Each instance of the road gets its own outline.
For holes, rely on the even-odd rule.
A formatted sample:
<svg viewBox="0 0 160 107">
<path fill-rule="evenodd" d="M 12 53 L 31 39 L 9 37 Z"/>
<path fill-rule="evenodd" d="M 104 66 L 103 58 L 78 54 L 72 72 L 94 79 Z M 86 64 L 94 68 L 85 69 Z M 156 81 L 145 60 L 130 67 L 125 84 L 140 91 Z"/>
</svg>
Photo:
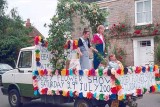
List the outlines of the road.
<svg viewBox="0 0 160 107">
<path fill-rule="evenodd" d="M 148 94 L 144 95 L 143 99 L 141 99 L 137 101 L 138 103 L 138 107 L 160 107 L 160 93 L 156 93 L 152 94 Z M 73 103 L 71 104 L 56 105 L 50 105 L 52 104 L 45 105 L 37 101 L 35 101 L 28 104 L 26 104 L 22 107 L 73 107 Z M 9 103 L 8 102 L 8 97 L 1 94 L 3 93 L 0 91 L 0 107 L 10 107 Z"/>
</svg>

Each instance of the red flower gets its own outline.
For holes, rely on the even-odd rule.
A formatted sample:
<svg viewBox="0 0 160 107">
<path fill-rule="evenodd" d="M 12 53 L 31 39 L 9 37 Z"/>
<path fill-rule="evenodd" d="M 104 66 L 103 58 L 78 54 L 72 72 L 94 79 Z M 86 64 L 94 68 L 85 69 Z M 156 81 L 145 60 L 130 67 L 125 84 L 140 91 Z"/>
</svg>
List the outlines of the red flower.
<svg viewBox="0 0 160 107">
<path fill-rule="evenodd" d="M 119 56 L 119 59 L 122 60 L 123 59 L 122 56 Z"/>
<path fill-rule="evenodd" d="M 157 26 L 159 26 L 158 22 L 156 25 Z"/>
<path fill-rule="evenodd" d="M 93 71 L 89 70 L 88 76 L 92 76 L 92 72 Z"/>
<path fill-rule="evenodd" d="M 39 75 L 42 76 L 44 75 L 44 71 L 42 70 L 40 70 Z"/>
<path fill-rule="evenodd" d="M 34 87 L 34 91 L 39 89 L 38 88 L 38 87 Z"/>
<path fill-rule="evenodd" d="M 36 61 L 39 62 L 40 60 L 40 58 L 36 58 Z"/>
<path fill-rule="evenodd" d="M 117 93 L 121 88 L 122 90 L 122 86 L 121 85 L 117 85 L 116 87 L 117 89 Z"/>
<path fill-rule="evenodd" d="M 111 75 L 111 79 L 114 80 L 116 79 L 115 75 Z"/>
<path fill-rule="evenodd" d="M 118 73 L 120 76 L 121 72 L 121 69 L 118 69 L 117 71 L 117 75 Z"/>
<path fill-rule="evenodd" d="M 36 76 L 33 76 L 32 78 L 33 80 L 36 79 Z"/>
<path fill-rule="evenodd" d="M 68 48 L 68 44 L 65 44 L 64 47 L 64 49 L 67 49 Z"/>
<path fill-rule="evenodd" d="M 137 95 L 141 95 L 142 94 L 142 90 L 141 89 L 137 89 L 137 91 L 136 89 Z"/>
<path fill-rule="evenodd" d="M 151 87 L 152 92 L 156 92 L 154 91 L 156 90 L 154 86 L 151 86 Z"/>
<path fill-rule="evenodd" d="M 135 30 L 134 33 L 137 34 L 141 34 L 141 30 Z"/>
<path fill-rule="evenodd" d="M 155 77 L 159 77 L 159 73 L 155 73 Z"/>
<path fill-rule="evenodd" d="M 125 28 L 125 26 L 126 25 L 122 24 L 122 28 Z"/>
<path fill-rule="evenodd" d="M 39 40 L 39 36 L 36 36 L 34 39 L 35 46 L 36 45 L 38 45 Z"/>
<path fill-rule="evenodd" d="M 112 94 L 117 94 L 118 92 L 117 87 L 112 87 L 111 90 Z"/>
<path fill-rule="evenodd" d="M 71 96 L 69 95 L 69 91 L 68 90 L 66 97 L 67 97 Z"/>
<path fill-rule="evenodd" d="M 158 33 L 158 30 L 154 30 L 152 34 L 155 35 Z"/>
<path fill-rule="evenodd" d="M 87 93 L 87 98 L 90 99 L 93 97 L 93 94 L 90 92 Z"/>
<path fill-rule="evenodd" d="M 135 73 L 140 73 L 142 69 L 141 67 L 136 67 Z"/>
</svg>

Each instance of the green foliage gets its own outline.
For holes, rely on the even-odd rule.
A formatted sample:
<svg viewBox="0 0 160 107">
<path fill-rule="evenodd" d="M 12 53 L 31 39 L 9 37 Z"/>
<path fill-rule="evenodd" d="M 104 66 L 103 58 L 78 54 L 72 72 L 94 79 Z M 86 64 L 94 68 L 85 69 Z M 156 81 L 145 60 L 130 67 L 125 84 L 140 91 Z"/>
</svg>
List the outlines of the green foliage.
<svg viewBox="0 0 160 107">
<path fill-rule="evenodd" d="M 26 29 L 28 28 L 24 27 L 24 23 L 21 19 L 19 15 L 17 15 L 17 11 L 14 9 L 12 9 L 11 12 L 11 16 L 4 15 L 0 16 L 0 47 L 0 63 L 7 63 L 14 67 L 15 64 L 13 63 L 16 61 L 20 48 L 24 47 L 29 46 L 28 42 L 29 38 L 28 35 L 31 30 L 32 29 Z M 4 10 L 4 4 L 1 4 L 3 0 L 0 0 L 0 6 L 3 6 L 0 10 Z"/>
<path fill-rule="evenodd" d="M 155 51 L 155 59 L 157 64 L 160 64 L 160 45 L 159 43 Z"/>
<path fill-rule="evenodd" d="M 71 32 L 70 33 L 74 30 L 74 23 L 73 18 L 78 15 L 79 16 L 82 23 L 84 23 L 84 19 L 88 20 L 89 23 L 93 33 L 96 32 L 96 29 L 99 24 L 103 24 L 105 21 L 106 16 L 107 14 L 104 10 L 100 10 L 98 6 L 95 4 L 90 4 L 78 2 L 77 0 L 58 0 L 57 11 L 56 15 L 52 17 L 52 23 L 53 24 L 49 25 L 50 29 L 50 33 L 49 31 L 50 36 L 48 40 L 49 42 L 49 49 L 54 55 L 54 56 L 51 61 L 54 69 L 60 69 L 64 68 L 65 63 L 64 48 L 65 47 L 63 47 L 66 41 L 66 39 L 64 36 L 67 32 Z"/>
<path fill-rule="evenodd" d="M 155 24 L 151 24 L 139 26 L 134 26 L 134 31 L 135 29 L 134 33 L 135 37 L 138 33 L 138 36 L 140 34 L 144 36 L 148 36 L 153 35 L 153 36 L 158 35 L 160 34 L 160 27 L 159 23 L 153 23 Z M 139 32 L 140 32 L 140 33 L 139 34 Z"/>
<path fill-rule="evenodd" d="M 4 0 L 0 0 L 0 16 L 4 15 L 4 10 L 6 7 L 6 1 Z"/>
<path fill-rule="evenodd" d="M 114 46 L 113 55 L 114 53 L 118 61 L 119 59 L 120 63 L 121 61 L 124 66 L 127 64 L 125 64 L 126 56 L 126 51 L 123 49 L 117 46 Z"/>
<path fill-rule="evenodd" d="M 113 24 L 111 28 L 109 30 L 109 35 L 112 36 L 117 37 L 124 36 L 129 33 L 127 32 L 130 30 L 130 26 L 124 22 L 121 23 L 117 24 Z"/>
</svg>

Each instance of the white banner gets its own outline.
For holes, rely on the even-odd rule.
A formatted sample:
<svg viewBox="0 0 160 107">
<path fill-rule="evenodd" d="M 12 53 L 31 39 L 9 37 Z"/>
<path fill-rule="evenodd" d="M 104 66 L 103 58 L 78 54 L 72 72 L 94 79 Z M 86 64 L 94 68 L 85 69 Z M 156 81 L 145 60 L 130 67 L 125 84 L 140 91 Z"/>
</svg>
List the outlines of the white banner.
<svg viewBox="0 0 160 107">
<path fill-rule="evenodd" d="M 135 90 L 138 89 L 144 89 L 142 88 L 150 89 L 151 86 L 156 84 L 155 79 L 155 77 L 154 72 L 144 72 L 146 73 L 134 74 L 129 74 L 121 76 L 118 77 L 118 81 L 119 80 L 122 87 L 123 92 L 121 93 L 126 94 L 136 93 L 135 92 Z"/>
<path fill-rule="evenodd" d="M 95 92 L 99 93 L 110 94 L 110 90 L 111 86 L 110 77 L 101 76 L 103 77 L 97 76 L 90 76 L 92 77 L 84 76 L 62 76 L 58 75 L 60 76 L 41 76 L 43 77 L 38 76 L 38 85 L 40 90 L 44 88 L 48 88 L 52 90 L 59 90 L 74 91 L 83 92 L 85 95 L 88 91 L 89 92 L 95 93 Z"/>
</svg>

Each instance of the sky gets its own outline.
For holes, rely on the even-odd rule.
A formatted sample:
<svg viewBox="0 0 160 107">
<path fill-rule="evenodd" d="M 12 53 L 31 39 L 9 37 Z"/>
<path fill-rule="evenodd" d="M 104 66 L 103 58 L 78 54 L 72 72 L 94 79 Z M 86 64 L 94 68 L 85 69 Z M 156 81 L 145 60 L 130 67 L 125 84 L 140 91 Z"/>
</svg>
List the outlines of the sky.
<svg viewBox="0 0 160 107">
<path fill-rule="evenodd" d="M 25 22 L 28 18 L 29 18 L 32 25 L 40 31 L 45 37 L 48 37 L 48 33 L 49 29 L 48 26 L 46 29 L 44 26 L 45 22 L 47 24 L 51 23 L 50 19 L 55 15 L 57 4 L 57 0 L 6 0 L 8 4 L 8 8 L 7 12 L 9 13 L 9 11 L 13 8 L 17 8 L 17 10 L 19 14 Z"/>
</svg>

